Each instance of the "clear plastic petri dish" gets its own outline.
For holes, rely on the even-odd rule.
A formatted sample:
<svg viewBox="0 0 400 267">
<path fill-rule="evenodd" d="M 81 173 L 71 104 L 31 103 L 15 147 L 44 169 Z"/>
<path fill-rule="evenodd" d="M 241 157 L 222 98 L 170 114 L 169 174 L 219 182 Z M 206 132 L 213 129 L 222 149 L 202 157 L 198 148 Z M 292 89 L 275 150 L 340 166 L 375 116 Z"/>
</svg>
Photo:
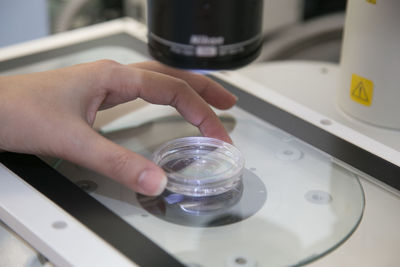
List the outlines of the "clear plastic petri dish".
<svg viewBox="0 0 400 267">
<path fill-rule="evenodd" d="M 153 155 L 153 161 L 165 171 L 168 178 L 167 189 L 172 192 L 189 196 L 200 197 L 212 196 L 224 193 L 236 187 L 241 183 L 244 165 L 244 159 L 241 153 L 237 148 L 230 144 L 217 139 L 205 137 L 186 137 L 173 140 L 166 143 L 156 150 Z"/>
</svg>

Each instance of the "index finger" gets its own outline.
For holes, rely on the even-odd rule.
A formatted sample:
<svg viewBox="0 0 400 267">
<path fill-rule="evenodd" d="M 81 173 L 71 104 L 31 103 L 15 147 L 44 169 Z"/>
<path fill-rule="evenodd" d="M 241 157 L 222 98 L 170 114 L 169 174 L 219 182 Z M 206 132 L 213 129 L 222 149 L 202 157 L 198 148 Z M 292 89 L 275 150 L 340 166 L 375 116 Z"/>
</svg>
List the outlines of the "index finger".
<svg viewBox="0 0 400 267">
<path fill-rule="evenodd" d="M 200 132 L 205 136 L 216 138 L 227 142 L 232 143 L 230 138 L 219 119 L 209 106 L 196 92 L 187 82 L 161 73 L 119 65 L 120 66 L 113 66 L 111 71 L 107 74 L 111 77 L 101 77 L 103 82 L 102 86 L 107 92 L 107 96 L 103 103 L 105 105 L 111 105 L 129 101 L 139 97 L 151 103 L 155 104 L 170 105 L 176 108 L 179 113 L 190 123 L 199 128 Z"/>
<path fill-rule="evenodd" d="M 192 72 L 179 69 L 172 68 L 162 64 L 155 61 L 148 61 L 132 64 L 130 66 L 143 69 L 157 72 L 179 78 L 185 81 L 207 102 L 213 106 L 220 109 L 227 109 L 233 106 L 237 102 L 237 97 L 231 93 L 222 86 L 216 82 L 206 76 L 197 74 Z"/>
</svg>

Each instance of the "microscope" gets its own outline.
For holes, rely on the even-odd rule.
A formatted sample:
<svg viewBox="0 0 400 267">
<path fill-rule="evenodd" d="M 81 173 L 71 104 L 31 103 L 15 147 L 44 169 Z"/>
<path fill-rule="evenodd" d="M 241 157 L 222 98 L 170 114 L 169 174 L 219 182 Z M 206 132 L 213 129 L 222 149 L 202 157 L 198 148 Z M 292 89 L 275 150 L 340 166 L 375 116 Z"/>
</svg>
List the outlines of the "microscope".
<svg viewBox="0 0 400 267">
<path fill-rule="evenodd" d="M 261 32 L 263 0 L 156 0 L 148 0 L 148 46 L 150 54 L 157 60 L 170 66 L 187 69 L 205 69 L 209 70 L 232 69 L 242 67 L 254 60 L 260 53 L 263 40 Z M 382 1 L 378 0 L 348 0 L 347 13 L 341 61 L 341 83 L 337 91 L 337 103 L 344 112 L 362 121 L 381 127 L 400 130 L 400 92 L 397 80 L 400 64 L 400 54 L 396 45 L 400 43 L 400 35 L 397 27 L 400 23 L 400 2 L 395 0 Z"/>
</svg>

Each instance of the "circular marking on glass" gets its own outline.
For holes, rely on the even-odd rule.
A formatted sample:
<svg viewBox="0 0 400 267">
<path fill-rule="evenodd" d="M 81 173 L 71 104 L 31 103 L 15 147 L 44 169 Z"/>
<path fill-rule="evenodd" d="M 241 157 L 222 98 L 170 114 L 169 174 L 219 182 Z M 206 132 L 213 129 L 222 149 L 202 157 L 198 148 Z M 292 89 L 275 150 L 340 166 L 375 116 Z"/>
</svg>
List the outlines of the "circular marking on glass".
<svg viewBox="0 0 400 267">
<path fill-rule="evenodd" d="M 242 257 L 239 257 L 235 259 L 235 262 L 240 265 L 243 265 L 247 263 L 247 260 L 246 259 Z"/>
<path fill-rule="evenodd" d="M 55 229 L 59 230 L 61 229 L 65 229 L 67 227 L 67 223 L 64 221 L 56 221 L 52 223 L 52 227 Z"/>
<path fill-rule="evenodd" d="M 309 190 L 305 195 L 305 199 L 310 202 L 314 204 L 321 204 L 323 205 L 331 203 L 333 199 L 331 195 L 328 193 L 324 191 L 318 190 Z"/>
<path fill-rule="evenodd" d="M 328 119 L 324 119 L 320 120 L 320 123 L 323 125 L 327 126 L 332 125 L 332 121 Z"/>
<path fill-rule="evenodd" d="M 326 74 L 329 72 L 328 68 L 324 67 L 323 67 L 319 70 L 321 70 L 321 73 Z"/>
<path fill-rule="evenodd" d="M 281 160 L 288 161 L 292 161 L 301 159 L 303 155 L 303 153 L 299 150 L 292 147 L 286 147 L 288 148 L 283 148 L 279 150 L 276 154 L 276 157 Z"/>
<path fill-rule="evenodd" d="M 237 256 L 233 256 L 228 258 L 226 264 L 229 267 L 255 267 L 257 266 L 257 262 L 249 257 L 241 255 Z"/>
<path fill-rule="evenodd" d="M 77 181 L 76 184 L 77 185 L 83 190 L 87 192 L 94 192 L 98 187 L 96 183 L 92 181 L 88 180 L 79 180 L 81 181 Z"/>
</svg>

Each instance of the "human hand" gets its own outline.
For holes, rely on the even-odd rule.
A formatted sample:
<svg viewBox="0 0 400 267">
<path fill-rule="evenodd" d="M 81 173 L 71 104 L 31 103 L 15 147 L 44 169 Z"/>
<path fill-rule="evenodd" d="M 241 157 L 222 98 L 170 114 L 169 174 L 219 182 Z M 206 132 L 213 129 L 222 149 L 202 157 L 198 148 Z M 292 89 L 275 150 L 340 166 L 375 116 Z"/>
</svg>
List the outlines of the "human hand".
<svg viewBox="0 0 400 267">
<path fill-rule="evenodd" d="M 150 103 L 174 106 L 185 119 L 199 128 L 203 135 L 232 142 L 218 118 L 206 102 L 220 109 L 227 109 L 235 104 L 236 98 L 221 86 L 204 76 L 170 68 L 155 62 L 146 62 L 129 65 L 122 65 L 112 61 L 102 60 L 61 69 L 31 74 L 0 77 L 0 150 L 51 156 L 65 159 L 112 178 L 137 192 L 148 195 L 158 195 L 164 190 L 167 180 L 164 171 L 152 162 L 137 154 L 112 142 L 98 134 L 92 127 L 98 110 L 108 108 L 140 97 Z"/>
</svg>

